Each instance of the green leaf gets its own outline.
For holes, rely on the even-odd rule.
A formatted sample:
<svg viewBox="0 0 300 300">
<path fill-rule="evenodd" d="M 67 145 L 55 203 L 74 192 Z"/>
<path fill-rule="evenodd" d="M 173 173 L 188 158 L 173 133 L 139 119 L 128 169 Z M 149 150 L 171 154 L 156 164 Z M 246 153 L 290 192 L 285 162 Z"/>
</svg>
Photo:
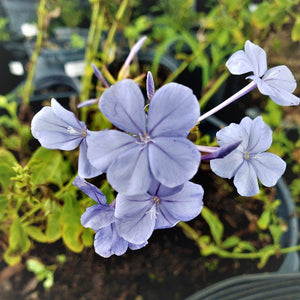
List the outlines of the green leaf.
<svg viewBox="0 0 300 300">
<path fill-rule="evenodd" d="M 87 228 L 84 228 L 84 230 L 82 236 L 81 236 L 83 244 L 87 247 L 91 247 L 93 245 L 94 241 L 94 235 L 91 229 Z"/>
<path fill-rule="evenodd" d="M 49 242 L 54 242 L 60 238 L 61 238 L 62 232 L 61 233 L 60 218 L 60 213 L 58 212 L 53 212 L 55 213 L 50 213 L 47 217 L 47 224 L 45 233 Z"/>
<path fill-rule="evenodd" d="M 203 207 L 201 215 L 205 220 L 209 226 L 210 230 L 211 233 L 217 245 L 220 245 L 223 235 L 224 228 L 223 225 L 215 214 L 212 213 L 207 207 Z"/>
<path fill-rule="evenodd" d="M 300 41 L 300 15 L 297 15 L 296 18 L 296 20 L 294 25 L 292 29 L 291 36 L 293 41 L 295 42 Z"/>
<path fill-rule="evenodd" d="M 33 239 L 41 243 L 45 243 L 49 240 L 47 240 L 47 236 L 41 231 L 41 229 L 35 226 L 27 225 L 29 226 L 25 226 L 24 229 L 27 235 L 31 237 Z"/>
<path fill-rule="evenodd" d="M 25 253 L 29 250 L 30 246 L 30 242 L 28 237 L 27 236 L 19 219 L 20 218 L 15 218 L 10 228 L 9 239 L 9 246 L 5 253 L 4 254 L 4 258 L 7 263 L 11 265 L 14 264 L 19 263 L 21 260 L 21 255 Z"/>
<path fill-rule="evenodd" d="M 239 253 L 244 251 L 255 252 L 256 250 L 255 248 L 250 242 L 246 241 L 239 241 L 238 245 L 234 248 L 234 252 L 238 252 Z"/>
<path fill-rule="evenodd" d="M 81 252 L 83 248 L 83 244 L 81 240 L 81 235 L 83 231 L 83 228 L 80 221 L 81 213 L 80 205 L 76 198 L 76 194 L 73 187 L 68 190 L 68 194 L 64 194 L 64 198 L 65 202 L 61 214 L 60 222 L 62 227 L 62 236 L 63 240 L 67 247 L 69 247 L 72 251 L 77 252 Z"/>
<path fill-rule="evenodd" d="M 3 216 L 4 210 L 8 203 L 8 199 L 6 195 L 0 195 L 0 220 Z"/>
<path fill-rule="evenodd" d="M 36 150 L 28 164 L 30 166 L 32 174 L 32 180 L 33 184 L 42 184 L 47 182 L 51 182 L 56 183 L 54 179 L 56 172 L 60 172 L 60 168 L 62 160 L 62 156 L 61 152 L 55 150 L 51 150 L 41 147 Z"/>
<path fill-rule="evenodd" d="M 275 254 L 277 247 L 276 245 L 267 245 L 267 246 L 261 249 L 260 249 L 259 253 L 261 253 L 260 261 L 257 266 L 259 269 L 263 268 L 266 264 L 270 256 Z"/>
<path fill-rule="evenodd" d="M 262 230 L 266 230 L 268 227 L 270 223 L 271 217 L 271 212 L 269 209 L 264 211 L 263 212 L 260 217 L 258 221 L 257 222 L 258 227 Z"/>
<path fill-rule="evenodd" d="M 240 239 L 239 237 L 235 236 L 231 236 L 227 238 L 222 244 L 222 248 L 225 249 L 229 249 L 234 247 L 239 243 Z"/>
<path fill-rule="evenodd" d="M 274 241 L 274 244 L 279 244 L 280 240 L 281 237 L 283 232 L 282 227 L 283 226 L 272 224 L 269 227 L 269 229 L 271 233 L 272 237 Z"/>
<path fill-rule="evenodd" d="M 12 167 L 16 164 L 17 164 L 17 160 L 15 158 L 13 154 L 5 149 L 0 148 L 0 183 L 5 192 L 7 192 L 9 186 L 11 181 L 10 178 L 14 176 L 16 174 Z"/>
</svg>

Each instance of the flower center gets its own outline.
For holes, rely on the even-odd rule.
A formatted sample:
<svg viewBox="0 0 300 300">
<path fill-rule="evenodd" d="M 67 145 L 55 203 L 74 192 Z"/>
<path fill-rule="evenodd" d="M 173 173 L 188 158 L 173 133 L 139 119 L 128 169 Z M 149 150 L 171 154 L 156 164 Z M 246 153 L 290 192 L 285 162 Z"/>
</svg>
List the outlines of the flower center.
<svg viewBox="0 0 300 300">
<path fill-rule="evenodd" d="M 160 201 L 159 197 L 155 196 L 153 198 L 153 202 L 158 205 L 160 202 Z"/>
<path fill-rule="evenodd" d="M 139 135 L 139 141 L 136 141 L 136 143 L 141 144 L 144 148 L 147 144 L 147 143 L 151 142 L 151 138 L 148 134 L 144 132 L 143 135 L 141 132 Z"/>
<path fill-rule="evenodd" d="M 243 154 L 244 158 L 244 159 L 249 160 L 250 158 L 250 153 L 248 152 L 244 152 L 244 156 Z"/>
</svg>

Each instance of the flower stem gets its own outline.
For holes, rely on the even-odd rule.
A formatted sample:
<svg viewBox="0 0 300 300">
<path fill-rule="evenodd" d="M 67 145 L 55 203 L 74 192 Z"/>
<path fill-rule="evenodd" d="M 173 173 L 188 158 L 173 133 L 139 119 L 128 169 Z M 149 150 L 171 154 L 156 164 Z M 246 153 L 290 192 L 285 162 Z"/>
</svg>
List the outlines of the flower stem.
<svg viewBox="0 0 300 300">
<path fill-rule="evenodd" d="M 46 16 L 47 14 L 45 6 L 46 6 L 46 0 L 41 0 L 37 11 L 38 19 L 38 32 L 35 44 L 34 50 L 30 59 L 27 78 L 24 86 L 23 95 L 23 99 L 22 103 L 27 106 L 28 104 L 29 106 L 30 98 L 31 94 L 33 90 L 33 80 L 35 72 L 36 63 L 42 46 L 42 43 L 45 31 Z"/>
<path fill-rule="evenodd" d="M 198 122 L 199 123 L 208 117 L 212 115 L 228 105 L 240 98 L 251 91 L 256 88 L 257 84 L 253 81 L 252 80 L 249 84 L 233 95 L 226 100 L 221 103 L 209 111 L 199 117 Z"/>
</svg>

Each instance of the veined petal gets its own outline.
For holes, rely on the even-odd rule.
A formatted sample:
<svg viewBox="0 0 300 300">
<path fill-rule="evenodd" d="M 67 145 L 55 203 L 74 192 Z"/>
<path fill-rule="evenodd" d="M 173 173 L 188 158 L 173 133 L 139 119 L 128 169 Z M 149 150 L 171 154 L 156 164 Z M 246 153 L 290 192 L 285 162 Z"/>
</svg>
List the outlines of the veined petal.
<svg viewBox="0 0 300 300">
<path fill-rule="evenodd" d="M 169 196 L 165 196 L 160 198 L 160 203 L 158 206 L 157 220 L 155 229 L 171 227 L 175 225 L 178 221 L 188 221 L 194 218 L 201 212 L 203 205 L 202 201 L 204 192 L 201 186 L 190 182 L 186 182 L 180 192 L 174 194 Z"/>
<path fill-rule="evenodd" d="M 81 222 L 84 227 L 94 229 L 92 230 L 97 231 L 101 228 L 103 228 L 111 224 L 115 220 L 114 215 L 114 208 L 109 206 L 105 206 L 99 205 L 98 204 L 87 208 L 86 210 L 81 217 Z"/>
<path fill-rule="evenodd" d="M 238 192 L 241 196 L 253 196 L 259 193 L 259 187 L 257 177 L 255 170 L 252 165 L 249 161 L 245 160 L 238 170 L 237 171 L 234 177 L 234 181 L 233 182 Z"/>
<path fill-rule="evenodd" d="M 156 216 L 151 211 L 153 205 L 155 206 L 150 195 L 145 194 L 132 196 L 127 196 L 118 194 L 116 201 L 116 208 L 115 213 L 116 221 L 116 225 L 119 235 L 129 242 L 135 244 L 142 244 L 146 242 L 149 238 L 153 232 L 156 220 Z"/>
<path fill-rule="evenodd" d="M 262 48 L 247 40 L 245 44 L 245 52 L 249 59 L 252 67 L 253 69 L 253 73 L 259 77 L 263 76 L 267 69 L 267 62 L 266 53 Z"/>
<path fill-rule="evenodd" d="M 247 132 L 248 136 L 248 143 L 246 147 L 243 149 L 250 153 L 254 153 L 263 152 L 269 149 L 272 143 L 272 131 L 270 127 L 264 122 L 261 116 L 258 116 L 253 120 L 248 117 L 244 117 L 240 123 L 240 126 Z"/>
<path fill-rule="evenodd" d="M 200 113 L 199 105 L 197 99 L 191 89 L 180 84 L 174 83 L 168 83 L 156 91 L 150 103 L 148 113 L 148 132 L 151 137 L 162 136 L 186 136 L 190 129 L 194 127 L 199 117 Z"/>
<path fill-rule="evenodd" d="M 270 97 L 273 101 L 279 105 L 287 106 L 294 105 L 298 105 L 300 102 L 300 98 L 292 94 L 296 87 L 296 82 L 290 70 L 285 66 L 278 66 L 268 70 L 262 79 L 256 79 L 256 81 L 258 88 L 261 93 Z"/>
<path fill-rule="evenodd" d="M 145 104 L 143 95 L 140 89 L 136 83 L 132 80 L 128 79 L 124 79 L 116 83 L 106 90 L 102 95 L 99 101 L 99 108 L 108 119 L 118 128 L 131 133 L 138 135 L 146 131 L 146 116 L 144 110 L 144 106 Z"/>
<path fill-rule="evenodd" d="M 195 145 L 187 139 L 182 137 L 175 138 L 163 137 L 156 137 L 149 145 L 149 160 L 152 173 L 155 179 L 168 187 L 174 187 L 182 184 L 190 179 L 194 176 L 198 169 L 200 161 L 200 154 Z"/>
<path fill-rule="evenodd" d="M 286 163 L 278 156 L 272 153 L 264 152 L 266 153 L 260 153 L 256 155 L 252 160 L 251 158 L 251 162 L 255 170 L 257 176 L 263 185 L 269 187 L 273 186 L 277 183 L 278 179 L 282 176 L 286 168 Z"/>
<path fill-rule="evenodd" d="M 217 175 L 223 178 L 227 178 L 229 179 L 233 177 L 236 173 L 243 162 L 243 153 L 237 150 L 234 150 L 226 156 L 224 158 L 211 160 L 210 162 L 210 166 L 213 172 Z"/>
<path fill-rule="evenodd" d="M 106 258 L 110 257 L 111 255 L 115 255 L 119 256 L 123 254 L 127 251 L 128 247 L 128 242 L 121 238 L 118 233 L 115 226 L 115 223 L 112 223 L 112 224 L 108 226 L 97 231 L 95 237 L 94 242 L 95 252 L 99 255 Z"/>
<path fill-rule="evenodd" d="M 38 139 L 42 146 L 46 148 L 51 149 L 72 150 L 78 147 L 84 137 L 85 133 L 78 129 L 78 131 L 56 115 L 51 107 L 43 107 L 33 118 L 31 124 L 31 131 L 33 136 Z"/>
<path fill-rule="evenodd" d="M 78 175 L 84 178 L 92 178 L 102 174 L 102 172 L 95 168 L 89 161 L 87 157 L 87 150 L 88 146 L 85 138 L 83 140 L 80 145 L 79 151 L 78 166 Z"/>
<path fill-rule="evenodd" d="M 115 130 L 104 130 L 97 132 L 90 132 L 86 138 L 88 146 L 87 151 L 87 157 L 91 164 L 98 170 L 102 172 L 106 172 L 108 168 L 120 154 L 126 152 L 127 150 L 136 146 L 137 139 L 134 137 L 122 132 Z"/>
<path fill-rule="evenodd" d="M 99 205 L 106 205 L 107 203 L 106 197 L 101 191 L 101 190 L 94 185 L 88 182 L 84 179 L 77 175 L 73 182 L 73 184 L 92 199 L 97 202 L 98 202 Z"/>
<path fill-rule="evenodd" d="M 284 65 L 280 65 L 282 66 L 277 66 L 269 69 L 265 74 L 262 79 L 264 83 L 276 88 L 279 88 L 291 93 L 296 89 L 297 85 L 296 81 L 292 73 L 288 67 Z"/>
<path fill-rule="evenodd" d="M 149 187 L 153 177 L 150 171 L 148 159 L 148 150 L 147 146 L 144 147 L 138 144 L 135 146 L 123 153 L 119 155 L 113 163 L 109 167 L 107 171 L 107 178 L 113 188 L 119 192 L 128 195 L 132 195 L 139 194 L 143 193 L 147 191 Z"/>
<path fill-rule="evenodd" d="M 155 196 L 161 197 L 165 196 L 169 196 L 179 192 L 183 187 L 183 184 L 180 185 L 175 187 L 170 188 L 163 185 L 161 183 L 154 179 L 155 180 L 152 180 L 150 187 L 148 191 L 149 194 Z"/>
<path fill-rule="evenodd" d="M 73 112 L 69 111 L 66 109 L 61 105 L 53 98 L 51 100 L 51 106 L 56 116 L 62 120 L 70 126 L 76 131 L 84 131 L 86 128 L 84 122 L 78 120 Z"/>
</svg>

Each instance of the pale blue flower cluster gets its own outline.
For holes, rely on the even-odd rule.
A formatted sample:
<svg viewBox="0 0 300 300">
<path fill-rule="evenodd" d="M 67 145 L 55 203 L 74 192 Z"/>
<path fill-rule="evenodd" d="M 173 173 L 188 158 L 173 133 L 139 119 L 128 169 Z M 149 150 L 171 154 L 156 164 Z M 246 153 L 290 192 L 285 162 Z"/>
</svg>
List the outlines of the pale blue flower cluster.
<svg viewBox="0 0 300 300">
<path fill-rule="evenodd" d="M 213 172 L 222 177 L 232 178 L 239 194 L 251 197 L 259 192 L 258 180 L 267 187 L 273 186 L 284 172 L 286 164 L 279 156 L 265 151 L 270 148 L 272 141 L 272 131 L 260 116 L 252 120 L 247 116 L 238 124 L 231 124 L 217 132 L 218 147 L 197 146 L 187 138 L 189 132 L 201 120 L 198 102 L 191 89 L 180 84 L 170 83 L 155 91 L 152 75 L 148 73 L 146 86 L 148 99 L 148 104 L 144 99 L 141 89 L 133 80 L 124 79 L 109 87 L 99 70 L 93 65 L 97 77 L 101 78 L 107 88 L 100 97 L 98 104 L 100 110 L 117 129 L 97 131 L 89 131 L 84 123 L 78 120 L 74 114 L 61 106 L 55 99 L 51 99 L 51 107 L 45 107 L 33 117 L 31 129 L 33 136 L 38 139 L 43 146 L 50 149 L 72 150 L 79 147 L 78 175 L 73 184 L 98 203 L 86 209 L 81 219 L 82 225 L 93 229 L 96 233 L 94 244 L 96 252 L 101 256 L 122 255 L 129 248 L 133 250 L 144 247 L 155 229 L 169 228 L 174 226 L 180 221 L 188 221 L 198 216 L 202 209 L 204 192 L 201 185 L 190 182 L 198 170 L 201 159 L 200 151 L 208 154 L 202 156 L 202 160 L 209 160 Z M 270 96 L 276 103 L 284 105 L 298 104 L 300 99 L 292 94 L 296 86 L 291 73 L 284 65 L 267 70 L 265 51 L 247 40 L 244 51 L 238 51 L 229 59 L 226 65 L 233 74 L 254 73 L 247 77 L 253 80 L 248 91 L 257 86 L 262 93 Z M 95 177 L 105 172 L 108 181 L 118 194 L 113 202 L 108 205 L 105 195 L 95 186 L 89 183 L 84 179 Z M 235 95 L 235 100 L 245 94 L 244 92 Z M 134 48 L 135 53 L 139 50 Z"/>
</svg>

